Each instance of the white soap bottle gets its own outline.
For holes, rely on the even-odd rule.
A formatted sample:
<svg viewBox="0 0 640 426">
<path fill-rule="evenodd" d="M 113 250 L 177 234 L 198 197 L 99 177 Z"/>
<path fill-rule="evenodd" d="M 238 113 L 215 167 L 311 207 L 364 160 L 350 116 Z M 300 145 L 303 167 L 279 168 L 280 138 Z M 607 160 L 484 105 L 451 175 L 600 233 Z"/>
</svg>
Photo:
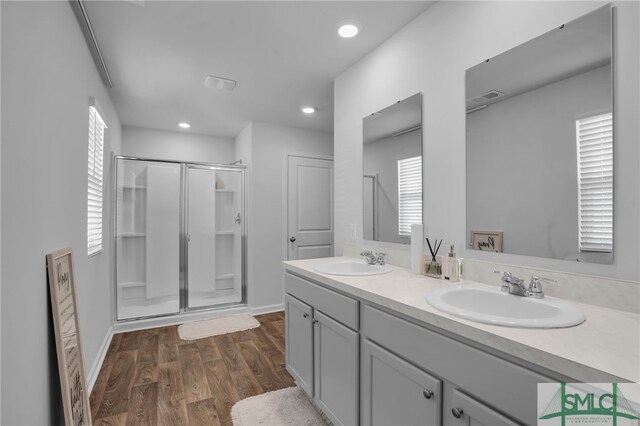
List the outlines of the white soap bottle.
<svg viewBox="0 0 640 426">
<path fill-rule="evenodd" d="M 442 275 L 443 279 L 453 282 L 459 282 L 461 279 L 461 259 L 457 258 L 454 249 L 454 245 L 450 245 L 450 251 L 447 257 L 443 259 L 442 264 Z"/>
</svg>

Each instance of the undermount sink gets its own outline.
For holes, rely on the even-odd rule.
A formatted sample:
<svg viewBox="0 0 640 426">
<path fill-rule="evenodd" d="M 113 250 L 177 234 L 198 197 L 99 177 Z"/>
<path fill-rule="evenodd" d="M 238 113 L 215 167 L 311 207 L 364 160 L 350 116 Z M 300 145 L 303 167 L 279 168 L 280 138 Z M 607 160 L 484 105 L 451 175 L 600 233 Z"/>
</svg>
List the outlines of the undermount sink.
<svg viewBox="0 0 640 426">
<path fill-rule="evenodd" d="M 462 284 L 456 287 L 448 287 L 433 291 L 425 297 L 429 304 L 442 311 L 458 317 L 478 322 L 502 326 L 528 328 L 561 328 L 574 326 L 583 322 L 585 318 L 581 311 L 569 303 L 553 298 L 537 299 L 512 295 L 493 287 L 471 284 Z"/>
<path fill-rule="evenodd" d="M 392 271 L 392 267 L 388 265 L 370 265 L 364 261 L 352 260 L 344 261 L 335 262 L 319 265 L 314 268 L 317 272 L 333 275 L 361 276 L 370 275 L 377 275 L 387 273 Z"/>
</svg>

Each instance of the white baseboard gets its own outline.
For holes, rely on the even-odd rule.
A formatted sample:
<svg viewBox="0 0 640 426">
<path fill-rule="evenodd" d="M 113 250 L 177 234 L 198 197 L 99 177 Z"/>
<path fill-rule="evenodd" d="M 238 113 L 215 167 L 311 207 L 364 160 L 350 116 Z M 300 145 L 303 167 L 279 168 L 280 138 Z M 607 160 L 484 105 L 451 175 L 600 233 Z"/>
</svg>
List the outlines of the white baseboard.
<svg viewBox="0 0 640 426">
<path fill-rule="evenodd" d="M 251 314 L 253 315 L 257 315 L 275 312 L 282 311 L 284 310 L 284 305 L 282 302 L 281 304 L 277 304 L 252 308 L 251 309 Z"/>
<path fill-rule="evenodd" d="M 103 363 L 110 345 L 113 335 L 113 328 L 114 327 L 110 326 L 106 334 L 99 351 L 98 355 L 94 361 L 88 373 L 88 378 L 87 376 L 89 394 L 90 394 L 94 386 L 101 369 Z"/>
</svg>

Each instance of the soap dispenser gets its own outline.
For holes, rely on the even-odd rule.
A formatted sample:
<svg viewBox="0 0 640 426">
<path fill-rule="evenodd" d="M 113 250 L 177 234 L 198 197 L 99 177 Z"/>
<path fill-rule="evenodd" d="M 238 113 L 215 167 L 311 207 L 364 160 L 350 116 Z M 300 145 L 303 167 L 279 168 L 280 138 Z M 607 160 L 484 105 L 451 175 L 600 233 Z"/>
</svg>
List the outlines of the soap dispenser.
<svg viewBox="0 0 640 426">
<path fill-rule="evenodd" d="M 453 282 L 459 282 L 461 279 L 461 259 L 457 258 L 454 249 L 454 245 L 450 245 L 450 251 L 447 257 L 443 259 L 442 266 L 442 275 L 443 279 Z"/>
</svg>

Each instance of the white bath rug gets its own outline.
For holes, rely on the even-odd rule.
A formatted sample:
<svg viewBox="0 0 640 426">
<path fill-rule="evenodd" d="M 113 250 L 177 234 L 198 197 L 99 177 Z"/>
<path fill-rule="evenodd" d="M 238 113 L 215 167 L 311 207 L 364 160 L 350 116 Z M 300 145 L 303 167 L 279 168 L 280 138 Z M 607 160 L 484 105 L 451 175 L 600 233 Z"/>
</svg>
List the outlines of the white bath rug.
<svg viewBox="0 0 640 426">
<path fill-rule="evenodd" d="M 290 387 L 247 398 L 238 402 L 232 407 L 231 415 L 234 426 L 327 426 L 331 424 L 313 405 L 304 392 L 299 387 Z"/>
<path fill-rule="evenodd" d="M 260 323 L 251 315 L 244 314 L 215 318 L 187 323 L 183 324 L 178 327 L 178 333 L 180 338 L 184 340 L 194 340 L 219 335 L 247 330 L 259 327 Z"/>
</svg>

